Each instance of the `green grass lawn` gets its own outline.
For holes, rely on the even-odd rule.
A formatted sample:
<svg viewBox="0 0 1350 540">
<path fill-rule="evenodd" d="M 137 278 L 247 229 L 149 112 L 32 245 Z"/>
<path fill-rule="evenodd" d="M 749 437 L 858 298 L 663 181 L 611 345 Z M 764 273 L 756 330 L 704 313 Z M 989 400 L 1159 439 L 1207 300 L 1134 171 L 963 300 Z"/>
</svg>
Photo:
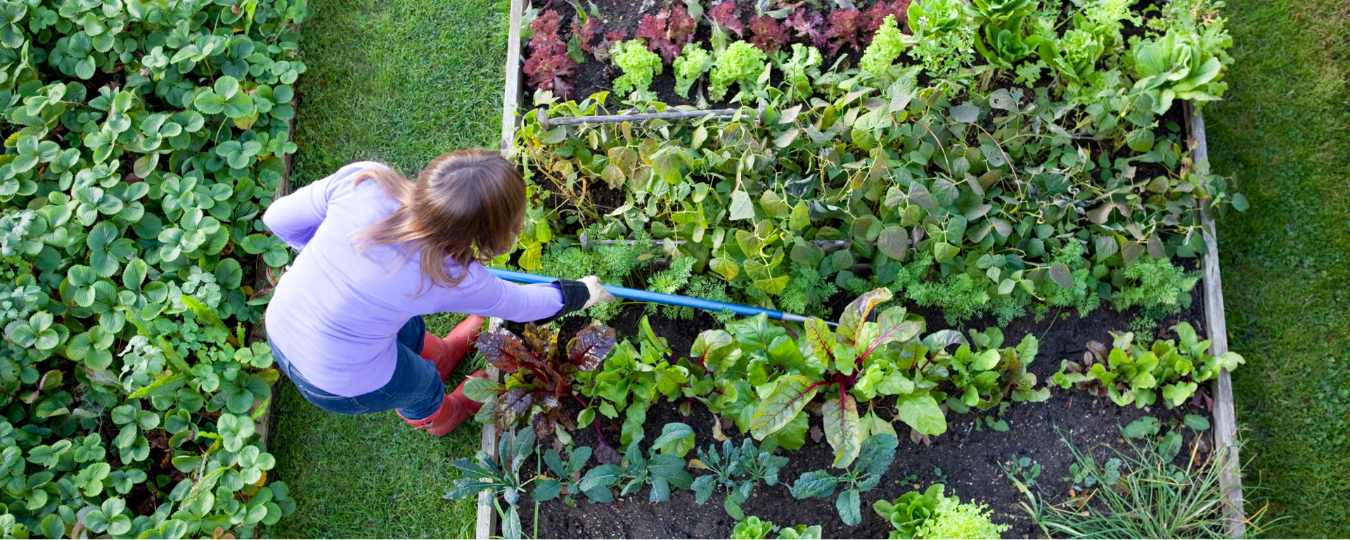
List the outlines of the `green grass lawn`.
<svg viewBox="0 0 1350 540">
<path fill-rule="evenodd" d="M 1226 101 L 1206 107 L 1212 161 L 1218 171 L 1233 176 L 1253 206 L 1245 215 L 1230 215 L 1219 222 L 1227 313 L 1234 349 L 1244 354 L 1249 363 L 1235 374 L 1239 420 L 1248 440 L 1246 492 L 1254 510 L 1267 503 L 1279 519 L 1266 535 L 1293 537 L 1350 537 L 1350 338 L 1350 153 L 1350 5 L 1343 0 L 1229 0 L 1226 11 L 1235 40 Z M 506 0 L 350 0 L 316 2 L 301 45 L 309 71 L 302 77 L 294 181 L 298 185 L 320 178 L 353 160 L 383 160 L 412 175 L 431 157 L 456 148 L 494 145 L 498 135 Z M 411 430 L 393 412 L 352 418 L 325 413 L 305 402 L 290 386 L 282 388 L 272 447 L 279 460 L 276 476 L 290 483 L 298 513 L 267 532 L 278 537 L 464 537 L 472 534 L 473 505 L 444 501 L 439 497 L 455 478 L 446 461 L 471 454 L 478 433 L 468 429 L 439 440 Z M 452 321 L 443 317 L 434 324 L 442 334 Z"/>
<path fill-rule="evenodd" d="M 299 83 L 300 98 L 295 142 L 299 145 L 291 178 L 294 185 L 303 185 L 333 173 L 337 168 L 357 160 L 382 161 L 411 176 L 432 158 L 453 150 L 471 147 L 496 147 L 501 133 L 501 101 L 504 82 L 505 32 L 510 0 L 328 0 L 313 3 L 313 14 L 302 30 L 301 51 L 308 70 Z"/>
<path fill-rule="evenodd" d="M 292 181 L 299 186 L 323 177 L 350 162 L 369 159 L 387 162 L 410 176 L 434 156 L 463 147 L 494 147 L 499 140 L 507 0 L 338 0 L 312 3 L 313 15 L 303 28 L 302 54 L 308 68 L 298 88 L 301 96 L 295 140 L 301 149 L 294 162 Z M 482 433 L 472 424 L 440 439 L 412 430 L 393 412 L 361 416 L 332 415 L 309 404 L 287 383 L 280 392 L 271 448 L 279 461 L 274 475 L 290 484 L 298 512 L 266 532 L 273 537 L 472 537 L 475 515 L 472 501 L 450 502 L 440 498 L 457 476 L 447 463 L 452 457 L 471 457 Z M 432 331 L 444 336 L 455 319 L 440 316 L 427 319 Z M 462 366 L 458 378 L 469 372 L 469 366 Z"/>
<path fill-rule="evenodd" d="M 1229 0 L 1225 13 L 1230 17 L 1236 63 L 1225 77 L 1230 86 L 1225 101 L 1206 107 L 1212 161 L 1218 171 L 1233 176 L 1253 207 L 1245 214 L 1221 219 L 1219 233 L 1227 316 L 1234 347 L 1249 363 L 1234 374 L 1239 423 L 1249 443 L 1242 458 L 1249 461 L 1244 485 L 1253 510 L 1266 503 L 1280 520 L 1264 534 L 1277 537 L 1350 538 L 1350 350 L 1350 131 L 1350 36 L 1350 4 L 1342 0 Z"/>
</svg>

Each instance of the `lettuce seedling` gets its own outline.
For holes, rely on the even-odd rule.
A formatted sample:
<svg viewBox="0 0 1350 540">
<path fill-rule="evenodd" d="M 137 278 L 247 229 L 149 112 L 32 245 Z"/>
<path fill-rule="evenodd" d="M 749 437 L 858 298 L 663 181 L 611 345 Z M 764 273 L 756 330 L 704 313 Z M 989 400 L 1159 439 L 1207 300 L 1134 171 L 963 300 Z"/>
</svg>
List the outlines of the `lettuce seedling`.
<svg viewBox="0 0 1350 540">
<path fill-rule="evenodd" d="M 934 516 L 943 497 L 944 486 L 940 484 L 935 484 L 922 493 L 916 491 L 906 493 L 893 501 L 879 500 L 874 503 L 873 508 L 882 518 L 888 520 L 894 529 L 889 536 L 893 538 L 910 539 L 919 538 L 918 531 L 926 521 Z"/>
<path fill-rule="evenodd" d="M 683 52 L 674 62 L 673 66 L 676 79 L 675 92 L 682 97 L 688 98 L 690 89 L 695 82 L 699 78 L 711 68 L 713 61 L 713 56 L 705 49 L 695 43 L 684 44 Z"/>
<path fill-rule="evenodd" d="M 638 100 L 648 100 L 655 99 L 655 95 L 648 90 L 654 76 L 661 74 L 663 69 L 661 57 L 647 49 L 641 39 L 616 42 L 611 50 L 611 59 L 623 70 L 623 75 L 613 81 L 613 91 L 620 96 L 630 96 Z"/>
<path fill-rule="evenodd" d="M 692 43 L 698 20 L 692 17 L 686 7 L 678 5 L 654 15 L 644 15 L 633 37 L 645 39 L 648 48 L 653 52 L 658 53 L 666 64 L 670 64 L 680 55 L 683 46 Z"/>
<path fill-rule="evenodd" d="M 867 15 L 862 11 L 855 9 L 837 9 L 830 14 L 828 30 L 825 35 L 829 41 L 830 55 L 836 55 L 844 45 L 849 45 L 858 51 L 864 50 L 860 42 L 862 31 L 867 23 Z"/>
<path fill-rule="evenodd" d="M 751 33 L 750 42 L 767 53 L 772 54 L 778 51 L 778 49 L 788 43 L 789 37 L 785 29 L 777 20 L 770 16 L 758 15 L 751 18 L 749 26 Z"/>
<path fill-rule="evenodd" d="M 877 76 L 885 76 L 889 68 L 904 51 L 906 47 L 912 44 L 900 31 L 897 24 L 897 19 L 892 15 L 886 15 L 885 19 L 876 32 L 871 43 L 866 49 L 859 63 L 860 68 L 867 72 Z"/>
<path fill-rule="evenodd" d="M 568 52 L 568 44 L 562 41 L 558 34 L 561 21 L 560 15 L 554 10 L 548 10 L 529 24 L 533 34 L 529 42 L 531 53 L 524 66 L 523 71 L 529 78 L 530 84 L 540 90 L 550 90 L 562 96 L 569 94 L 574 86 L 566 79 L 572 75 L 577 66 L 577 62 Z"/>
<path fill-rule="evenodd" d="M 741 94 L 749 94 L 763 87 L 760 80 L 765 78 L 767 56 L 763 51 L 744 41 L 737 41 L 729 46 L 717 58 L 710 76 L 709 96 L 715 100 L 722 100 L 732 84 L 739 84 Z"/>
<path fill-rule="evenodd" d="M 712 28 L 712 39 L 715 51 L 720 51 L 724 49 L 727 42 L 733 35 L 738 38 L 742 36 L 745 29 L 744 23 L 741 19 L 740 9 L 734 0 L 728 0 L 712 8 L 704 15 Z"/>
<path fill-rule="evenodd" d="M 1156 40 L 1142 41 L 1136 37 L 1130 41 L 1137 81 L 1130 94 L 1151 96 L 1154 114 L 1162 115 L 1169 110 L 1174 99 L 1197 101 L 1212 101 L 1220 99 L 1226 89 L 1227 84 L 1219 81 L 1224 67 L 1220 58 L 1204 48 L 1201 36 L 1193 32 L 1169 31 L 1165 36 Z"/>
<path fill-rule="evenodd" d="M 791 48 L 791 55 L 781 52 L 775 56 L 775 63 L 783 73 L 784 82 L 788 89 L 785 98 L 790 101 L 805 101 L 813 95 L 813 80 L 820 75 L 819 67 L 822 63 L 823 59 L 818 49 L 794 43 Z"/>
<path fill-rule="evenodd" d="M 866 10 L 867 19 L 867 23 L 863 30 L 868 34 L 873 35 L 883 25 L 887 16 L 894 17 L 895 21 L 903 24 L 907 19 L 907 13 L 911 0 L 895 0 L 889 3 L 884 0 L 879 0 Z"/>
<path fill-rule="evenodd" d="M 1156 340 L 1151 348 L 1135 347 L 1133 333 L 1112 333 L 1114 339 L 1112 347 L 1094 341 L 1088 342 L 1083 363 L 1063 361 L 1060 371 L 1052 377 L 1051 383 L 1065 389 L 1077 387 L 1099 397 L 1104 395 L 1120 406 L 1134 404 L 1141 408 L 1157 403 L 1160 394 L 1168 408 L 1179 406 L 1192 397 L 1197 407 L 1210 401 L 1198 384 L 1217 378 L 1221 369 L 1231 371 L 1246 361 L 1239 355 L 1231 350 L 1216 358 L 1208 354 L 1210 340 L 1200 341 L 1193 327 L 1183 321 L 1175 327 L 1180 343 L 1169 340 Z"/>
<path fill-rule="evenodd" d="M 818 12 L 808 10 L 804 7 L 799 7 L 784 21 L 785 25 L 792 29 L 795 36 L 806 40 L 817 49 L 824 49 L 828 44 L 824 28 L 825 21 L 823 16 Z"/>
<path fill-rule="evenodd" d="M 755 516 L 748 516 L 733 527 L 731 539 L 740 540 L 768 539 L 773 532 L 779 532 L 777 539 L 817 539 L 822 538 L 822 527 L 818 525 L 809 526 L 799 525 L 792 527 L 780 527 L 770 521 L 763 520 Z"/>
<path fill-rule="evenodd" d="M 891 465 L 899 440 L 893 435 L 883 433 L 872 436 L 863 443 L 858 459 L 854 466 L 838 477 L 828 474 L 824 470 L 810 471 L 802 475 L 795 481 L 790 490 L 791 494 L 798 499 L 817 497 L 828 497 L 834 494 L 837 488 L 844 487 L 836 501 L 836 509 L 845 524 L 856 527 L 861 521 L 861 493 L 875 489 Z"/>
</svg>

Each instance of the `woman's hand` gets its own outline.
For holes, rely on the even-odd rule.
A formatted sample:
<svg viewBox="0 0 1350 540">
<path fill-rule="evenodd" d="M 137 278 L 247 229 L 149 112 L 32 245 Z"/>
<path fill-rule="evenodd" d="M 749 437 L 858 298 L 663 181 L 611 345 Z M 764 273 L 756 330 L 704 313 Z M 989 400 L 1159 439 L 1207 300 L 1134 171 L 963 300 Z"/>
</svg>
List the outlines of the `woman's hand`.
<svg viewBox="0 0 1350 540">
<path fill-rule="evenodd" d="M 588 308 L 598 303 L 608 303 L 614 301 L 615 297 L 600 284 L 598 277 L 593 275 L 584 277 L 579 280 L 587 286 L 589 294 L 589 298 L 582 309 Z"/>
</svg>

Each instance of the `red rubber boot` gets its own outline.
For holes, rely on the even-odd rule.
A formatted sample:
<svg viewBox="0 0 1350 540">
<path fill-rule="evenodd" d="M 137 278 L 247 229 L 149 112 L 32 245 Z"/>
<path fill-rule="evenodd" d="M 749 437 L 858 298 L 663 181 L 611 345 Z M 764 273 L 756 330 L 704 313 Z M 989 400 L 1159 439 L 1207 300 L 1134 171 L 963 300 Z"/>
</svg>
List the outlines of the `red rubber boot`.
<svg viewBox="0 0 1350 540">
<path fill-rule="evenodd" d="M 477 377 L 485 377 L 485 373 L 481 371 L 476 371 L 453 391 L 445 396 L 439 409 L 426 419 L 418 420 L 409 420 L 401 415 L 399 416 L 416 429 L 423 430 L 434 436 L 440 437 L 449 433 L 466 420 L 477 413 L 483 404 L 472 400 L 463 395 L 463 388 L 469 379 Z"/>
<path fill-rule="evenodd" d="M 470 316 L 455 327 L 445 338 L 440 338 L 428 332 L 424 337 L 424 345 L 420 356 L 434 363 L 443 382 L 447 380 L 461 359 L 473 348 L 483 321 L 482 317 L 476 316 Z"/>
</svg>

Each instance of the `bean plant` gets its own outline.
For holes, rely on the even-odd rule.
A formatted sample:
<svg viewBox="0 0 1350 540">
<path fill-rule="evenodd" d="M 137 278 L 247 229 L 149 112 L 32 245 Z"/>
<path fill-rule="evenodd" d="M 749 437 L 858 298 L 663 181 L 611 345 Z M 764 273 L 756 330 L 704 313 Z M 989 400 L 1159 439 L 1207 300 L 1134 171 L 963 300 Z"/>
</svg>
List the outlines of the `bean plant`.
<svg viewBox="0 0 1350 540">
<path fill-rule="evenodd" d="M 517 157 L 539 189 L 536 201 L 552 189 L 576 197 L 577 213 L 565 205 L 532 224 L 564 219 L 583 222 L 592 238 L 619 239 L 647 233 L 673 255 L 694 257 L 693 272 L 719 280 L 734 301 L 778 308 L 789 305 L 819 316 L 825 302 L 803 301 L 795 292 L 828 286 L 857 295 L 882 286 L 918 306 L 941 308 L 949 324 L 994 314 L 1002 325 L 1019 316 L 1046 317 L 1066 310 L 1084 316 L 1108 304 L 1118 309 L 1141 308 L 1149 325 L 1188 307 L 1198 274 L 1185 272 L 1177 260 L 1197 257 L 1206 250 L 1199 227 L 1201 214 L 1246 209 L 1247 200 L 1192 159 L 1177 113 L 1177 95 L 1195 103 L 1221 98 L 1229 39 L 1221 19 L 1204 6 L 1189 11 L 1173 7 L 1146 21 L 1129 10 L 1102 4 L 1068 16 L 1038 1 L 931 1 L 909 5 L 907 25 L 919 43 L 913 45 L 881 20 L 868 59 L 869 71 L 815 59 L 818 50 L 798 42 L 769 56 L 747 42 L 732 43 L 716 55 L 710 72 L 711 98 L 738 81 L 743 110 L 731 117 L 669 122 L 545 126 L 530 114 L 517 132 Z M 543 92 L 535 100 L 551 117 L 602 114 L 608 95 L 565 102 Z M 591 213 L 579 187 L 602 184 L 624 192 L 623 202 L 603 216 Z M 729 36 L 741 34 L 728 7 L 711 22 Z M 528 254 L 551 241 L 535 237 L 521 244 Z M 1127 23 L 1141 29 L 1127 44 L 1120 35 Z M 887 58 L 904 48 L 920 62 Z M 527 272 L 540 269 L 535 259 L 522 257 Z"/>
</svg>

